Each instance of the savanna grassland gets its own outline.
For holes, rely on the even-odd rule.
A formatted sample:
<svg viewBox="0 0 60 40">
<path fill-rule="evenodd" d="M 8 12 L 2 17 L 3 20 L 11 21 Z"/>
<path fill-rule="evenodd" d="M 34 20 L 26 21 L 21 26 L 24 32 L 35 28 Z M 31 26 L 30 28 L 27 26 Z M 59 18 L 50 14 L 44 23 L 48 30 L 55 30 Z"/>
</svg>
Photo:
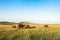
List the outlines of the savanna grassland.
<svg viewBox="0 0 60 40">
<path fill-rule="evenodd" d="M 26 28 L 28 29 L 20 28 L 16 27 L 18 28 L 12 28 L 12 25 L 0 25 L 0 40 L 60 40 L 60 24 L 48 24 L 48 27 L 44 27 L 45 24 L 30 24 L 31 27 L 34 26 L 37 28 Z M 16 26 L 17 26 L 17 25 L 16 24 Z"/>
</svg>

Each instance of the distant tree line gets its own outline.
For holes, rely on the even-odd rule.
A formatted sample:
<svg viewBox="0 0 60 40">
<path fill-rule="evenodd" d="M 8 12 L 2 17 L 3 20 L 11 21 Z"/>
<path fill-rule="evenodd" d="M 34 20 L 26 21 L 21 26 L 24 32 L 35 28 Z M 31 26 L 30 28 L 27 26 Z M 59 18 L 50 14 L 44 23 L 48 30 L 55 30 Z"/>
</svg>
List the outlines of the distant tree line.
<svg viewBox="0 0 60 40">
<path fill-rule="evenodd" d="M 0 22 L 0 25 L 9 25 L 16 24 L 14 22 Z"/>
</svg>

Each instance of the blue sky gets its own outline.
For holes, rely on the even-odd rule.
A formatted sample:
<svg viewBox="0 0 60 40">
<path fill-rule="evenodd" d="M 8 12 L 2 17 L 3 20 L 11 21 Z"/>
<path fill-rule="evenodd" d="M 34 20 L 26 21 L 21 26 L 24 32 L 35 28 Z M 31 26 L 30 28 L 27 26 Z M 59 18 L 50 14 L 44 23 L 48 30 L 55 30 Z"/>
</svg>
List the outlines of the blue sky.
<svg viewBox="0 0 60 40">
<path fill-rule="evenodd" d="M 5 21 L 18 22 L 24 21 L 36 23 L 60 23 L 60 0 L 0 0 L 0 21 Z"/>
</svg>

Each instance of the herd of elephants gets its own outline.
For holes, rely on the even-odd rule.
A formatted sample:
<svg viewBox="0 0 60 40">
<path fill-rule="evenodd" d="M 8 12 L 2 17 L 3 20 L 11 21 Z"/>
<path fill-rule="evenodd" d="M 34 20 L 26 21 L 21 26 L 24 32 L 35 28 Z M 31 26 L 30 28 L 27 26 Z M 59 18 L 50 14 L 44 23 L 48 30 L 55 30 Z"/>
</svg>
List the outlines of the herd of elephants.
<svg viewBox="0 0 60 40">
<path fill-rule="evenodd" d="M 18 28 L 36 28 L 36 26 L 29 27 L 31 26 L 27 24 L 28 25 L 22 24 L 18 24 Z M 48 27 L 48 25 L 44 25 L 44 27 Z M 16 26 L 11 26 L 14 28 L 16 28 Z"/>
</svg>

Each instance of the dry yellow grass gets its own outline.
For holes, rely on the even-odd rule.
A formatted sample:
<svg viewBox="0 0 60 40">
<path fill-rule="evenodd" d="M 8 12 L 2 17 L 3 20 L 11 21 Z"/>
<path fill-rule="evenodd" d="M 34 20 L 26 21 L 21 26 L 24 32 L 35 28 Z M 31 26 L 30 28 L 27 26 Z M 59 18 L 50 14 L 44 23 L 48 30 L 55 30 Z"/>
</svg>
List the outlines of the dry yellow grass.
<svg viewBox="0 0 60 40">
<path fill-rule="evenodd" d="M 31 24 L 30 25 L 31 27 L 34 26 L 37 28 L 27 29 L 18 29 L 18 25 L 19 24 L 14 24 L 16 27 L 17 25 L 17 28 L 12 28 L 13 25 L 4 25 L 0 25 L 0 40 L 60 40 L 60 24 L 47 24 L 49 26 L 47 28 L 43 26 L 46 24 Z"/>
<path fill-rule="evenodd" d="M 13 25 L 0 25 L 0 30 L 16 30 L 16 28 L 12 28 Z"/>
<path fill-rule="evenodd" d="M 60 24 L 29 24 L 31 28 L 32 27 L 35 26 L 36 28 L 34 29 L 44 29 L 45 28 L 44 25 L 48 25 L 48 28 L 56 28 L 60 29 Z M 0 29 L 5 30 L 5 29 L 8 30 L 14 30 L 18 28 L 18 24 L 14 24 L 12 25 L 0 25 Z M 12 28 L 12 26 L 16 26 L 16 28 Z"/>
</svg>

